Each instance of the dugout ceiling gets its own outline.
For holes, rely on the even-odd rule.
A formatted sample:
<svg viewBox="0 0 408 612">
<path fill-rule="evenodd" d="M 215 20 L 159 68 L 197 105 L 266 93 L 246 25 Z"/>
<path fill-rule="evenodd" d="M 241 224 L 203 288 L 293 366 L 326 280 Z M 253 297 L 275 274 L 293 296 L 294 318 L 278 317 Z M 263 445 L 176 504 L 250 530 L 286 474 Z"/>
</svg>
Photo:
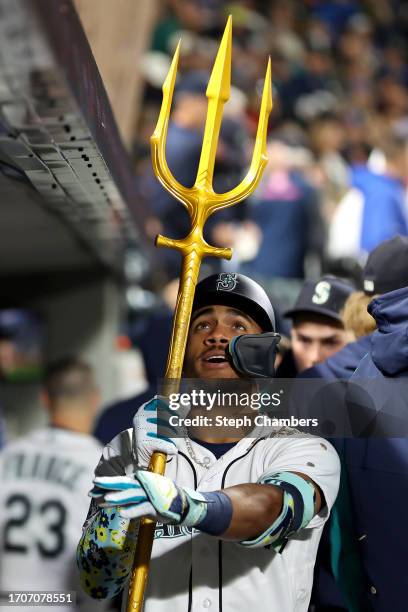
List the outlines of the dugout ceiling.
<svg viewBox="0 0 408 612">
<path fill-rule="evenodd" d="M 0 0 L 0 275 L 101 266 L 115 272 L 121 271 L 124 248 L 130 244 L 140 249 L 144 247 L 143 224 L 145 212 L 139 207 L 134 177 L 128 156 L 121 142 L 106 94 L 89 46 L 71 0 Z"/>
</svg>

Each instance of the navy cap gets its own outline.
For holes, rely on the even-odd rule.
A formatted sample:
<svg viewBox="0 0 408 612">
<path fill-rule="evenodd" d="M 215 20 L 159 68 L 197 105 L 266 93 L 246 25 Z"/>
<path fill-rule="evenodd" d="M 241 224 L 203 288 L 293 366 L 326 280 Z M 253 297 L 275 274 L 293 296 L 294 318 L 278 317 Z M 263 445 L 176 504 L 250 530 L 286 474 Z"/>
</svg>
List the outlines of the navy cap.
<svg viewBox="0 0 408 612">
<path fill-rule="evenodd" d="M 363 285 L 364 291 L 367 295 L 382 294 L 408 286 L 408 237 L 398 235 L 393 238 L 383 242 L 370 253 L 363 271 Z"/>
<path fill-rule="evenodd" d="M 330 275 L 326 275 L 315 281 L 307 281 L 303 286 L 293 308 L 284 313 L 284 316 L 292 318 L 298 314 L 309 313 L 319 314 L 332 319 L 338 322 L 342 322 L 340 313 L 347 299 L 356 289 L 346 281 Z"/>
</svg>

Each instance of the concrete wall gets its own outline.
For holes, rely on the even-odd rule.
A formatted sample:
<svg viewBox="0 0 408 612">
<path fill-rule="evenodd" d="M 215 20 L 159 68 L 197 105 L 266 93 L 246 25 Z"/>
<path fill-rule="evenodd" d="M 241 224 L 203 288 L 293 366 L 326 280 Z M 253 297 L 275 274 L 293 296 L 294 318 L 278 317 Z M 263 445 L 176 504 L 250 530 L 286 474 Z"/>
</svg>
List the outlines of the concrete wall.
<svg viewBox="0 0 408 612">
<path fill-rule="evenodd" d="M 152 28 L 156 19 L 159 6 L 158 0 L 96 0 L 73 0 L 80 18 L 104 83 L 123 141 L 129 149 L 134 139 L 134 133 L 142 91 L 142 84 L 139 66 L 139 60 L 141 55 L 149 45 Z"/>
</svg>

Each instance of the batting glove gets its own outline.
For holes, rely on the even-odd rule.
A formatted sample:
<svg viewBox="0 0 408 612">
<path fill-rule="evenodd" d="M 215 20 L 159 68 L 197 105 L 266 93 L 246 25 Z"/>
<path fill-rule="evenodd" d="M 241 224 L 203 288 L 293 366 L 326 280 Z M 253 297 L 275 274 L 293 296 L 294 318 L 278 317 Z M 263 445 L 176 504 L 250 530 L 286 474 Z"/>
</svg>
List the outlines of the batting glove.
<svg viewBox="0 0 408 612">
<path fill-rule="evenodd" d="M 207 511 L 208 500 L 199 492 L 186 487 L 179 487 L 169 478 L 143 470 L 137 470 L 134 478 L 125 476 L 115 477 L 98 477 L 94 479 L 94 487 L 88 494 L 95 499 L 100 507 L 111 508 L 119 507 L 119 513 L 123 518 L 136 519 L 146 516 L 162 522 L 190 526 L 194 526 L 201 522 L 206 515 Z"/>
<path fill-rule="evenodd" d="M 178 450 L 174 436 L 179 435 L 176 429 L 169 424 L 168 419 L 174 413 L 170 410 L 166 401 L 159 396 L 155 396 L 139 408 L 133 420 L 133 439 L 134 453 L 138 466 L 143 468 L 147 468 L 149 464 L 151 456 L 153 452 L 161 452 L 171 456 L 177 454 Z M 158 426 L 161 430 L 158 434 Z"/>
</svg>

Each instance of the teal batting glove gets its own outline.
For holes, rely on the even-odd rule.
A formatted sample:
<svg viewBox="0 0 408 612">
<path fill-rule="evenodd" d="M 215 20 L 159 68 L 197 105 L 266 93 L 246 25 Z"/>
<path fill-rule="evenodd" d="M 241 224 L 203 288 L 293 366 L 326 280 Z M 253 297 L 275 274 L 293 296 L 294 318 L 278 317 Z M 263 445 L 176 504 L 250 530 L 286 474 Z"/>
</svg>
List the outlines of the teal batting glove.
<svg viewBox="0 0 408 612">
<path fill-rule="evenodd" d="M 169 478 L 150 472 L 139 470 L 135 473 L 135 478 L 125 476 L 117 477 L 98 477 L 94 479 L 94 489 L 88 494 L 95 499 L 99 506 L 108 508 L 120 506 L 120 513 L 123 518 L 133 519 L 147 516 L 163 522 L 191 526 L 197 524 L 206 515 L 206 507 L 208 503 L 205 498 L 200 492 L 178 486 Z"/>
<path fill-rule="evenodd" d="M 94 479 L 94 488 L 89 494 L 102 507 L 111 508 L 120 506 L 119 513 L 123 518 L 132 519 L 139 519 L 146 516 L 162 522 L 192 527 L 213 535 L 221 534 L 228 528 L 232 515 L 232 504 L 228 496 L 221 491 L 217 492 L 204 493 L 185 487 L 179 487 L 169 478 L 147 471 L 137 470 L 134 478 L 125 476 L 117 477 L 98 477 Z"/>
</svg>

